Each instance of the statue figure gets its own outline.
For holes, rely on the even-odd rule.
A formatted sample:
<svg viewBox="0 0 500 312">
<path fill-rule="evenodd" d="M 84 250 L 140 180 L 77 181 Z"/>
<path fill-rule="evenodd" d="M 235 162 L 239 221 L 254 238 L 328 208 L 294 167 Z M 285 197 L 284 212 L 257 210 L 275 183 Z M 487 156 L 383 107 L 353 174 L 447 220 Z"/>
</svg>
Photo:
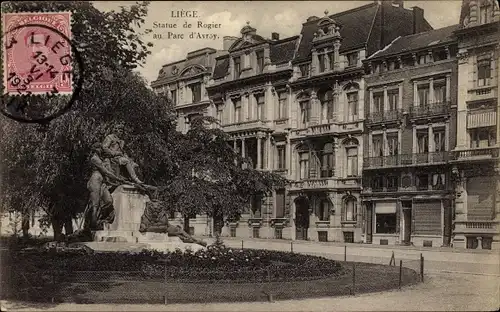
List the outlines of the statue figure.
<svg viewBox="0 0 500 312">
<path fill-rule="evenodd" d="M 92 165 L 93 169 L 90 179 L 88 180 L 87 187 L 90 193 L 89 199 L 85 214 L 85 229 L 88 230 L 102 229 L 104 223 L 112 223 L 114 218 L 113 199 L 112 200 L 110 189 L 115 188 L 119 185 L 127 182 L 124 179 L 114 174 L 111 170 L 109 161 L 102 159 L 102 153 L 101 144 L 95 143 L 92 147 L 92 155 L 90 161 Z"/>
<path fill-rule="evenodd" d="M 105 157 L 109 159 L 112 171 L 117 175 L 121 177 L 121 169 L 125 168 L 132 181 L 138 184 L 143 184 L 143 182 L 138 179 L 135 169 L 139 166 L 128 157 L 124 151 L 124 142 L 119 136 L 123 134 L 123 124 L 118 124 L 114 126 L 112 133 L 106 136 L 103 142 L 102 147 L 103 152 Z"/>
<path fill-rule="evenodd" d="M 146 204 L 146 208 L 142 217 L 139 231 L 142 233 L 146 232 L 161 233 L 166 233 L 170 236 L 176 236 L 180 238 L 184 243 L 195 243 L 205 247 L 207 243 L 203 241 L 194 238 L 183 230 L 180 226 L 175 226 L 170 224 L 168 220 L 168 212 L 162 203 L 156 200 L 152 200 Z"/>
</svg>

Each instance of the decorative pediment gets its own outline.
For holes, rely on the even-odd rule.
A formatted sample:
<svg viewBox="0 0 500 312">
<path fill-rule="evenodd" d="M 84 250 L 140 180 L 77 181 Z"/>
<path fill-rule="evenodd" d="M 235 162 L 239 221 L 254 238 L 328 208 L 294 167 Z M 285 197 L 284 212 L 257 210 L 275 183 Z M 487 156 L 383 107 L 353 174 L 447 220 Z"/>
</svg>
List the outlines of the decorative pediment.
<svg viewBox="0 0 500 312">
<path fill-rule="evenodd" d="M 200 74 L 206 71 L 201 65 L 195 65 L 191 67 L 189 67 L 183 70 L 181 76 L 184 77 L 192 76 Z"/>
<path fill-rule="evenodd" d="M 318 30 L 315 34 L 315 40 L 330 39 L 331 39 L 335 38 L 340 39 L 340 24 L 328 16 L 328 12 L 329 11 L 325 10 L 325 16 L 319 20 L 317 24 Z"/>
</svg>

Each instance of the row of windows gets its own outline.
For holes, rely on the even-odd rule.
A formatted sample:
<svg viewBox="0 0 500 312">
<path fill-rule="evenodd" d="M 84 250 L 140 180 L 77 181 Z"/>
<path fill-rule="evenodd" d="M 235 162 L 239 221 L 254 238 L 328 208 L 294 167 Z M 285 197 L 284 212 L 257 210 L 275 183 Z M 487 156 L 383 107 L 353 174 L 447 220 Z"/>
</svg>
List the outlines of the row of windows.
<svg viewBox="0 0 500 312">
<path fill-rule="evenodd" d="M 400 186 L 405 188 L 413 186 L 418 190 L 429 190 L 430 187 L 434 190 L 440 190 L 445 189 L 446 185 L 446 174 L 442 173 L 421 173 L 423 174 L 418 174 L 411 178 L 407 176 L 403 179 L 396 175 L 392 175 L 376 176 L 367 178 L 367 184 L 371 187 L 373 192 L 386 190 L 387 191 L 397 191 Z"/>
<path fill-rule="evenodd" d="M 242 57 L 245 59 L 247 64 L 243 64 L 246 68 L 250 67 L 251 60 L 249 55 L 240 56 L 234 57 L 233 56 L 234 72 L 234 79 L 239 79 L 242 69 Z M 262 73 L 264 69 L 265 63 L 264 50 L 260 50 L 256 52 L 256 74 L 260 74 Z"/>
<path fill-rule="evenodd" d="M 446 150 L 446 146 L 445 127 L 434 127 L 432 130 L 432 143 L 429 139 L 429 129 L 416 129 L 416 153 L 442 152 Z M 372 157 L 378 157 L 398 155 L 399 153 L 399 137 L 397 132 L 391 132 L 386 134 L 386 139 L 384 145 L 384 138 L 383 134 L 377 134 L 372 136 Z"/>
</svg>

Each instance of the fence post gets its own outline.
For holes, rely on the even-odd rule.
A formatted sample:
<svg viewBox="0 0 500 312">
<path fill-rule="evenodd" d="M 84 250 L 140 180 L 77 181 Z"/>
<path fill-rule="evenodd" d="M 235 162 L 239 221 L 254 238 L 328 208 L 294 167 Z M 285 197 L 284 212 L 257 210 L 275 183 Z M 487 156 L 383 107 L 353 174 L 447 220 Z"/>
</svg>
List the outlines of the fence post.
<svg viewBox="0 0 500 312">
<path fill-rule="evenodd" d="M 269 303 L 270 302 L 274 302 L 273 293 L 272 295 L 271 286 L 271 276 L 269 267 L 267 268 L 268 282 L 268 291 L 267 295 Z"/>
<path fill-rule="evenodd" d="M 166 261 L 164 261 L 164 303 L 166 306 L 167 302 L 167 268 Z"/>
<path fill-rule="evenodd" d="M 389 265 L 391 266 L 395 266 L 395 262 L 396 264 L 395 260 L 394 251 L 392 251 L 392 253 Z"/>
<path fill-rule="evenodd" d="M 290 244 L 291 248 L 291 253 L 293 253 L 293 242 L 292 240 Z"/>
<path fill-rule="evenodd" d="M 424 258 L 421 252 L 420 257 L 420 270 L 421 282 L 424 282 Z"/>
<path fill-rule="evenodd" d="M 241 249 L 244 249 L 244 244 L 243 246 L 244 242 L 242 239 L 241 244 Z"/>
<path fill-rule="evenodd" d="M 345 244 L 344 249 L 344 262 L 346 262 L 347 254 L 346 255 L 346 250 L 347 246 Z"/>
<path fill-rule="evenodd" d="M 402 262 L 404 261 L 400 260 L 399 276 L 399 289 L 401 289 L 402 279 Z"/>
<path fill-rule="evenodd" d="M 355 275 L 356 277 L 355 268 L 355 264 L 353 261 L 353 265 L 352 269 L 353 267 L 352 278 L 352 289 L 351 294 L 354 295 L 355 295 Z"/>
</svg>

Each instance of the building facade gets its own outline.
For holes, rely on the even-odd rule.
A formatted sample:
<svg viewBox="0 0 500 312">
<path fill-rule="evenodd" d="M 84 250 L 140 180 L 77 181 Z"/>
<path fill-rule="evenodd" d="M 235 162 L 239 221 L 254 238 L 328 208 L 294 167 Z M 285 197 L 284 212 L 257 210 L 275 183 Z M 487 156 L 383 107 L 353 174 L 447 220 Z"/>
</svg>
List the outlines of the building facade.
<svg viewBox="0 0 500 312">
<path fill-rule="evenodd" d="M 408 36 L 399 37 L 382 50 L 375 53 L 364 62 L 366 69 L 365 122 L 363 174 L 364 242 L 376 244 L 401 244 L 421 246 L 449 246 L 451 240 L 454 188 L 451 178 L 451 153 L 456 141 L 457 75 L 457 43 L 452 32 L 459 27 L 455 25 Z"/>
<path fill-rule="evenodd" d="M 499 90 L 500 64 L 500 12 L 497 1 L 483 0 L 464 0 L 460 20 L 460 28 L 455 32 L 458 42 L 458 74 L 457 141 L 453 163 L 453 171 L 456 181 L 456 196 L 453 244 L 458 247 L 473 248 L 500 249 L 499 233 L 500 211 L 499 151 L 500 137 L 499 111 L 500 105 Z"/>
<path fill-rule="evenodd" d="M 177 115 L 177 130 L 184 133 L 188 132 L 190 125 L 190 121 L 198 116 L 213 116 L 212 110 L 213 106 L 208 96 L 207 89 L 208 83 L 212 75 L 214 69 L 216 57 L 225 52 L 209 48 L 204 48 L 187 54 L 186 59 L 164 65 L 160 70 L 157 79 L 151 83 L 151 86 L 156 93 L 169 96 L 175 108 Z M 198 215 L 192 215 L 190 218 L 190 233 L 200 235 L 208 235 L 212 233 L 212 222 L 206 216 Z M 183 220 L 181 214 L 172 212 L 170 218 L 174 224 L 183 225 Z"/>
</svg>

